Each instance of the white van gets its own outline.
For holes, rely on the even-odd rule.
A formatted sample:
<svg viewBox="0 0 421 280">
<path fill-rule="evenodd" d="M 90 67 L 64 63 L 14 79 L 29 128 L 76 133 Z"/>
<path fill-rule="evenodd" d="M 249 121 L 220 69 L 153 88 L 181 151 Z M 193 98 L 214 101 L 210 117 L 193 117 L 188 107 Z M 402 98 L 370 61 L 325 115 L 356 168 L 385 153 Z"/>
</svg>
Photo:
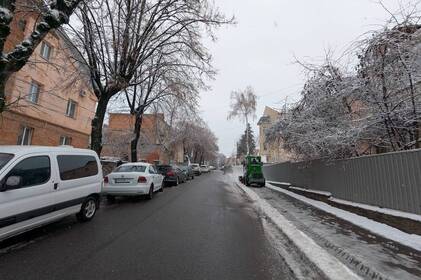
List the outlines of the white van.
<svg viewBox="0 0 421 280">
<path fill-rule="evenodd" d="M 59 147 L 13 146 L 0 146 L 0 240 L 51 222 L 75 213 L 79 221 L 88 221 L 92 219 L 98 209 L 103 182 L 102 169 L 98 156 L 94 151 L 63 146 Z"/>
</svg>

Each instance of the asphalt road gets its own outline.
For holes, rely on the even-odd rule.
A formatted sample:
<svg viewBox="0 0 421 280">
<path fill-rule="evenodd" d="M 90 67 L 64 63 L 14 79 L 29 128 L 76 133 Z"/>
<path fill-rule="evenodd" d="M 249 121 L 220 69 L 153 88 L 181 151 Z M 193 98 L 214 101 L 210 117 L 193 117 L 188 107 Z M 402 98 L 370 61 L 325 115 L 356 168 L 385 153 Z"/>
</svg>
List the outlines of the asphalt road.
<svg viewBox="0 0 421 280">
<path fill-rule="evenodd" d="M 275 251 L 267 239 L 258 215 L 242 193 L 218 170 L 210 174 L 205 174 L 192 181 L 173 188 L 166 188 L 163 193 L 157 193 L 152 201 L 129 199 L 122 199 L 111 205 L 105 204 L 92 222 L 81 224 L 72 217 L 0 243 L 0 280 L 17 279 L 21 280 L 36 279 L 73 279 L 172 279 L 236 279 L 240 280 L 255 279 L 289 279 L 294 278 L 280 256 Z"/>
</svg>

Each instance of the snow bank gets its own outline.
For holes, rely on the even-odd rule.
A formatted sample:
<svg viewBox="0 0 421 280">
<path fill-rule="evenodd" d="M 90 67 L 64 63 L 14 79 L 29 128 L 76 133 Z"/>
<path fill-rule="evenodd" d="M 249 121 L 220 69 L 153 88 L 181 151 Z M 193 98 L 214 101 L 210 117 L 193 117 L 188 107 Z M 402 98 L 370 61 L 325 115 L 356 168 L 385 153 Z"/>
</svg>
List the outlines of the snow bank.
<svg viewBox="0 0 421 280">
<path fill-rule="evenodd" d="M 336 258 L 330 254 L 318 245 L 309 237 L 306 234 L 299 230 L 278 211 L 267 202 L 261 198 L 251 189 L 244 186 L 244 185 L 237 182 L 237 183 L 241 188 L 257 205 L 265 215 L 272 220 L 272 221 L 294 244 L 302 253 L 326 275 L 328 279 L 337 280 L 356 280 L 361 278 L 354 273 Z"/>
<path fill-rule="evenodd" d="M 324 211 L 334 215 L 353 224 L 363 228 L 375 234 L 377 234 L 386 238 L 397 242 L 417 250 L 421 252 L 421 236 L 413 234 L 409 234 L 387 225 L 374 221 L 362 216 L 340 209 L 334 207 L 327 204 L 326 203 L 308 198 L 289 191 L 272 185 L 267 183 L 267 187 L 275 191 L 280 192 L 304 202 Z"/>
</svg>

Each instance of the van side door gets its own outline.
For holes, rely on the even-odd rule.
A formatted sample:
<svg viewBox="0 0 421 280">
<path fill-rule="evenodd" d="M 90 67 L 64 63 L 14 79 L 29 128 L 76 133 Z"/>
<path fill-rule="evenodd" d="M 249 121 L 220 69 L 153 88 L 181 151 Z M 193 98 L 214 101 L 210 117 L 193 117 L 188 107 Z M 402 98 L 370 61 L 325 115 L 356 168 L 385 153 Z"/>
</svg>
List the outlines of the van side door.
<svg viewBox="0 0 421 280">
<path fill-rule="evenodd" d="M 48 214 L 54 211 L 55 205 L 54 197 L 52 194 L 54 191 L 54 184 L 56 179 L 56 174 L 53 170 L 52 165 L 52 159 L 50 155 L 33 153 L 20 158 L 4 172 L 5 176 L 1 179 L 0 183 L 2 187 L 0 194 L 0 233 L 7 227 L 9 228 L 13 226 L 40 216 Z"/>
<path fill-rule="evenodd" d="M 96 156 L 89 154 L 66 152 L 59 153 L 56 153 L 55 160 L 57 162 L 58 170 L 58 182 L 56 192 L 56 200 L 67 203 L 69 207 L 81 204 L 86 198 L 88 196 L 92 194 L 99 194 L 101 191 L 103 178 L 102 177 L 102 171 Z"/>
</svg>

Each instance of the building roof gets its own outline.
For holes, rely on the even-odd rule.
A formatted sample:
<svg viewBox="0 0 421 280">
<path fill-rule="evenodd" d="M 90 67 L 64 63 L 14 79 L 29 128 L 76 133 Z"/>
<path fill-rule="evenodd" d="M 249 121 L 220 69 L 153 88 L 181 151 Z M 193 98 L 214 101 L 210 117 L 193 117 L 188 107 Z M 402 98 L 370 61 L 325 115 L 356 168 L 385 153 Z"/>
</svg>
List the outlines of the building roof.
<svg viewBox="0 0 421 280">
<path fill-rule="evenodd" d="M 262 116 L 259 120 L 257 124 L 257 125 L 261 126 L 259 125 L 270 123 L 270 117 L 268 116 Z"/>
</svg>

